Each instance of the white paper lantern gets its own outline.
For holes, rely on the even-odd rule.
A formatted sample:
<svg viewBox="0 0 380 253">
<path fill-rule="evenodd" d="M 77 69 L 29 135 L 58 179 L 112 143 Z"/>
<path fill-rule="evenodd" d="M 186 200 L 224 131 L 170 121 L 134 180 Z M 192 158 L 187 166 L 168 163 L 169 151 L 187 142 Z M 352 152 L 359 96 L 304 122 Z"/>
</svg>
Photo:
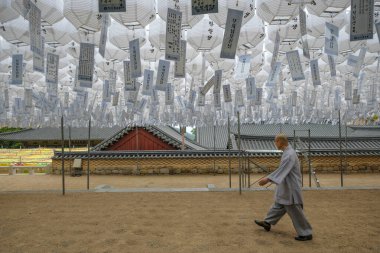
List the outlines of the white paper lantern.
<svg viewBox="0 0 380 253">
<path fill-rule="evenodd" d="M 56 23 L 51 26 L 43 27 L 42 28 L 42 33 L 44 37 L 45 35 L 45 43 L 49 44 L 53 44 L 58 43 L 61 45 L 65 45 L 71 41 L 72 39 L 69 35 L 76 32 L 76 28 L 65 18 L 63 18 L 63 19 Z"/>
<path fill-rule="evenodd" d="M 204 15 L 192 15 L 192 12 L 191 1 L 185 0 L 164 0 L 162 1 L 158 1 L 158 14 L 161 18 L 163 20 L 166 22 L 167 16 L 167 12 L 168 8 L 175 9 L 181 12 L 182 14 L 182 27 L 186 28 L 190 28 L 194 26 L 196 24 L 202 19 Z"/>
<path fill-rule="evenodd" d="M 111 16 L 113 18 L 119 23 L 132 29 L 133 27 L 138 28 L 142 28 L 154 21 L 156 17 L 155 0 L 127 0 L 126 3 L 126 12 L 120 13 L 112 13 Z"/>
<path fill-rule="evenodd" d="M 108 29 L 108 36 L 111 43 L 117 47 L 123 50 L 128 50 L 129 48 L 129 42 L 134 39 L 139 38 L 140 47 L 144 45 L 146 42 L 146 33 L 144 29 L 135 29 L 131 30 L 117 22 L 113 21 L 112 21 L 110 26 Z"/>
<path fill-rule="evenodd" d="M 319 1 L 315 1 L 316 5 L 310 4 L 306 5 L 308 12 L 314 15 L 327 17 L 334 16 L 339 13 L 343 12 L 349 5 L 350 7 L 351 1 L 349 0 L 317 0 Z"/>
<path fill-rule="evenodd" d="M 207 51 L 212 49 L 222 43 L 223 29 L 221 28 L 211 20 L 207 18 L 203 18 L 197 25 L 195 25 L 192 29 L 187 32 L 188 42 L 195 49 L 199 51 Z"/>
<path fill-rule="evenodd" d="M 239 10 L 243 11 L 243 15 L 242 24 L 243 25 L 249 21 L 254 16 L 255 12 L 255 0 L 239 0 L 235 1 L 227 0 L 219 0 L 218 3 L 218 13 L 210 13 L 209 15 L 210 19 L 214 21 L 219 26 L 224 28 L 226 23 L 228 11 L 228 9 L 232 9 Z"/>
<path fill-rule="evenodd" d="M 51 25 L 59 21 L 63 18 L 63 1 L 61 0 L 39 0 L 37 1 L 30 1 L 34 4 L 41 10 L 41 19 L 45 21 Z M 24 9 L 23 4 L 24 0 L 13 0 L 12 3 L 12 7 L 16 10 L 21 14 L 22 10 Z"/>
<path fill-rule="evenodd" d="M 15 19 L 20 16 L 18 12 L 14 9 L 11 6 L 11 4 L 12 0 L 3 0 L 1 1 L 0 2 L 0 22 L 3 23 Z"/>
<path fill-rule="evenodd" d="M 0 34 L 4 39 L 13 44 L 24 43 L 24 45 L 30 43 L 29 32 L 29 22 L 22 17 L 20 16 L 16 19 L 14 19 L 3 24 L 4 28 L 0 30 Z"/>
<path fill-rule="evenodd" d="M 281 0 L 274 0 L 270 1 L 262 0 L 256 0 L 256 12 L 259 17 L 270 24 L 285 24 L 290 21 L 292 17 L 299 15 L 299 6 L 295 4 L 289 5 L 287 1 Z"/>
<path fill-rule="evenodd" d="M 65 0 L 64 5 L 64 16 L 78 29 L 82 29 L 87 30 L 92 32 L 96 32 L 100 30 L 101 24 L 102 23 L 101 16 L 98 11 L 98 1 L 78 0 Z"/>
</svg>

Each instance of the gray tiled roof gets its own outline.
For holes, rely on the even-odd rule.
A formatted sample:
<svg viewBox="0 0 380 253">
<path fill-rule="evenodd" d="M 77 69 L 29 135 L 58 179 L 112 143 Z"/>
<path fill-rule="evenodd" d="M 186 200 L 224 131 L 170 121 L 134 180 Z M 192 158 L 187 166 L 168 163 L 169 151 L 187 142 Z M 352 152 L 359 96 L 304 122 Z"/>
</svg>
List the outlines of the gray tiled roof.
<svg viewBox="0 0 380 253">
<path fill-rule="evenodd" d="M 300 137 L 308 137 L 308 132 L 303 130 L 311 129 L 311 136 L 314 140 L 339 138 L 339 126 L 337 125 L 314 124 L 296 125 L 292 125 L 286 124 L 282 125 L 276 124 L 264 124 L 260 125 L 254 124 L 243 124 L 240 131 L 242 136 L 265 137 L 271 138 L 273 139 L 275 135 L 281 132 L 285 133 L 287 136 L 292 137 L 294 134 L 294 130 L 297 130 L 296 135 Z M 347 127 L 347 136 L 352 137 L 359 138 L 380 137 L 380 127 Z M 214 126 L 209 127 L 201 127 L 197 128 L 197 141 L 203 146 L 213 149 L 214 145 Z M 227 126 L 216 126 L 215 129 L 216 141 L 215 145 L 217 149 L 222 149 L 226 148 L 228 140 L 228 131 Z M 237 135 L 238 131 L 236 124 L 235 126 L 231 126 L 231 133 Z M 345 128 L 343 125 L 341 133 L 343 138 L 345 137 Z"/>
<path fill-rule="evenodd" d="M 29 129 L 15 132 L 3 133 L 0 134 L 0 140 L 28 141 L 56 140 L 61 140 L 61 128 L 53 128 L 47 127 L 45 128 Z M 103 128 L 99 128 L 95 127 L 91 129 L 91 140 L 102 140 L 108 138 L 117 132 L 120 131 L 121 127 Z M 83 128 L 71 128 L 71 140 L 87 140 L 88 136 L 88 128 L 81 127 Z M 64 128 L 64 135 L 65 139 L 69 139 L 69 132 L 68 128 Z"/>
<path fill-rule="evenodd" d="M 182 137 L 180 133 L 173 128 L 168 126 L 144 126 L 143 128 L 164 141 L 169 144 L 175 147 L 180 148 L 182 143 Z M 134 127 L 129 126 L 122 129 L 113 135 L 108 138 L 104 140 L 92 149 L 98 151 L 104 150 L 111 145 L 116 142 L 125 135 L 129 133 L 127 132 L 133 131 Z M 197 150 L 204 150 L 205 148 L 190 140 L 185 137 L 185 145 L 186 149 Z"/>
<path fill-rule="evenodd" d="M 276 149 L 273 142 L 273 139 L 262 139 L 246 138 L 242 138 L 241 142 L 242 150 L 272 150 Z M 347 150 L 380 150 L 380 138 L 372 139 L 353 139 L 351 138 L 347 140 Z M 317 139 L 319 140 L 311 139 L 310 146 L 311 150 L 339 150 L 339 140 L 335 139 L 325 140 Z M 308 141 L 309 140 L 305 139 L 300 142 L 296 142 L 296 150 L 308 150 Z M 344 139 L 342 139 L 342 148 L 345 149 L 346 143 Z M 290 142 L 294 147 L 292 140 Z"/>
</svg>

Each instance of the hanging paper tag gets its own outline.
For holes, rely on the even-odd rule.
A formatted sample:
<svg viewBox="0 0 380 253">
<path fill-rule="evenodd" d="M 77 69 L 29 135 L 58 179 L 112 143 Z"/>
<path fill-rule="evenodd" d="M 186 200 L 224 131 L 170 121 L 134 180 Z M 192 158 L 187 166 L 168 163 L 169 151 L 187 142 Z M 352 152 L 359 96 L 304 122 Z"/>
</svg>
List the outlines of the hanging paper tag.
<svg viewBox="0 0 380 253">
<path fill-rule="evenodd" d="M 186 50 L 187 44 L 186 40 L 181 40 L 180 43 L 180 55 L 179 60 L 175 61 L 175 68 L 174 77 L 178 78 L 185 77 L 186 73 L 186 68 L 185 70 L 186 62 Z"/>
<path fill-rule="evenodd" d="M 4 105 L 5 109 L 9 109 L 9 93 L 8 89 L 4 89 Z"/>
<path fill-rule="evenodd" d="M 334 103 L 334 108 L 335 110 L 339 110 L 340 108 L 340 103 L 341 103 L 339 91 L 338 89 L 335 90 Z"/>
<path fill-rule="evenodd" d="M 216 93 L 220 93 L 221 87 L 222 78 L 222 74 L 223 70 L 216 70 L 215 73 L 215 82 L 213 91 L 214 95 Z"/>
<path fill-rule="evenodd" d="M 44 51 L 44 47 L 45 41 L 44 37 L 41 36 L 41 47 L 40 47 L 42 51 L 40 55 L 36 53 L 33 53 L 33 70 L 36 71 L 43 73 L 45 72 L 44 64 L 45 62 Z"/>
<path fill-rule="evenodd" d="M 136 79 L 132 79 L 132 82 L 130 83 L 126 83 L 125 85 L 125 89 L 123 90 L 128 91 L 136 91 L 136 86 L 137 82 Z"/>
<path fill-rule="evenodd" d="M 58 74 L 59 60 L 59 56 L 51 53 L 47 53 L 46 76 L 46 82 L 49 83 L 58 84 Z"/>
<path fill-rule="evenodd" d="M 157 71 L 157 76 L 155 89 L 161 91 L 165 91 L 166 89 L 166 85 L 168 81 L 169 70 L 170 66 L 170 61 L 163 60 L 159 60 L 159 63 Z"/>
<path fill-rule="evenodd" d="M 194 105 L 196 97 L 196 91 L 192 90 L 191 90 L 189 94 L 189 97 L 188 102 L 186 107 L 189 109 L 193 109 L 194 107 Z"/>
<path fill-rule="evenodd" d="M 279 31 L 277 31 L 276 34 L 274 48 L 272 56 L 271 64 L 271 68 L 273 68 L 277 60 L 277 58 L 279 50 L 280 42 L 280 38 Z"/>
<path fill-rule="evenodd" d="M 152 92 L 152 97 L 151 104 L 155 105 L 159 105 L 160 103 L 159 99 L 159 95 L 156 89 L 153 89 Z M 157 109 L 156 106 L 155 108 Z"/>
<path fill-rule="evenodd" d="M 292 100 L 292 105 L 293 107 L 297 105 L 297 93 L 298 92 L 294 91 L 292 93 L 291 102 Z"/>
<path fill-rule="evenodd" d="M 281 62 L 276 62 L 276 63 L 272 68 L 269 75 L 268 80 L 268 82 L 269 86 L 273 86 L 277 83 L 278 77 L 278 75 L 281 70 Z"/>
<path fill-rule="evenodd" d="M 308 43 L 307 36 L 302 36 L 304 37 L 301 37 L 303 52 L 303 56 L 308 59 L 310 59 L 309 47 Z"/>
<path fill-rule="evenodd" d="M 223 85 L 224 103 L 225 102 L 232 102 L 232 98 L 230 85 L 228 83 L 227 85 Z"/>
<path fill-rule="evenodd" d="M 168 9 L 167 13 L 166 32 L 166 38 L 165 55 L 165 59 L 169 60 L 173 60 L 177 61 L 180 60 L 180 46 L 181 31 L 182 13 L 179 11 L 169 8 Z"/>
<path fill-rule="evenodd" d="M 171 83 L 167 83 L 166 89 L 165 92 L 165 105 L 173 105 L 174 99 L 174 94 L 173 90 L 172 85 Z"/>
<path fill-rule="evenodd" d="M 99 13 L 110 12 L 126 12 L 126 1 L 124 0 L 98 0 L 99 8 Z"/>
<path fill-rule="evenodd" d="M 376 29 L 379 43 L 380 41 L 380 22 L 379 22 L 375 24 Z"/>
<path fill-rule="evenodd" d="M 309 105 L 312 106 L 316 105 L 315 104 L 317 92 L 316 90 L 313 90 L 311 94 L 310 101 Z"/>
<path fill-rule="evenodd" d="M 357 64 L 359 60 L 359 57 L 352 54 L 348 56 L 347 63 L 348 66 L 356 67 Z"/>
<path fill-rule="evenodd" d="M 145 69 L 144 72 L 144 78 L 143 82 L 142 95 L 151 96 L 152 94 L 153 85 L 153 81 L 154 71 L 152 70 Z"/>
<path fill-rule="evenodd" d="M 307 34 L 306 25 L 306 14 L 302 7 L 300 5 L 299 7 L 299 18 L 300 26 L 301 36 L 303 36 Z"/>
<path fill-rule="evenodd" d="M 68 108 L 69 106 L 69 92 L 65 92 L 64 95 L 64 108 Z"/>
<path fill-rule="evenodd" d="M 357 63 L 356 64 L 353 71 L 353 75 L 356 77 L 360 76 L 359 75 L 359 73 L 363 64 L 363 63 L 365 56 L 366 52 L 366 48 L 362 47 L 360 50 Z"/>
<path fill-rule="evenodd" d="M 256 88 L 255 103 L 255 105 L 261 105 L 262 101 L 263 89 L 261 88 Z"/>
<path fill-rule="evenodd" d="M 331 77 L 335 77 L 336 75 L 336 71 L 335 60 L 333 56 L 329 55 L 328 56 L 328 60 L 330 69 Z"/>
<path fill-rule="evenodd" d="M 311 72 L 312 80 L 314 86 L 319 85 L 321 85 L 320 74 L 319 70 L 318 59 L 315 59 L 310 61 L 310 68 Z"/>
<path fill-rule="evenodd" d="M 200 106 L 205 106 L 205 95 L 203 95 L 201 91 L 203 89 L 199 88 L 198 94 L 198 98 L 197 105 Z"/>
<path fill-rule="evenodd" d="M 19 54 L 15 54 L 13 55 L 12 56 L 12 77 L 11 84 L 18 85 L 22 84 L 23 80 L 23 55 Z"/>
<path fill-rule="evenodd" d="M 305 78 L 301 63 L 298 51 L 299 50 L 296 50 L 292 51 L 286 52 L 287 62 L 288 60 L 289 69 L 291 73 L 292 79 L 294 81 L 305 80 Z"/>
<path fill-rule="evenodd" d="M 79 68 L 78 66 L 78 81 L 80 82 L 80 86 L 88 87 L 92 87 L 93 78 L 94 64 L 94 44 L 86 43 L 80 43 Z"/>
<path fill-rule="evenodd" d="M 204 95 L 206 95 L 209 90 L 210 90 L 213 85 L 215 85 L 216 79 L 214 75 L 206 84 L 201 90 L 201 93 Z"/>
<path fill-rule="evenodd" d="M 278 81 L 279 79 L 279 90 L 280 94 L 283 94 L 284 90 L 283 77 L 282 71 L 280 71 Z"/>
<path fill-rule="evenodd" d="M 24 100 L 25 106 L 29 108 L 32 107 L 32 89 L 25 89 L 24 92 Z"/>
<path fill-rule="evenodd" d="M 129 91 L 129 92 L 127 100 L 127 104 L 128 103 L 134 104 L 137 100 L 138 95 L 141 84 L 142 83 L 140 83 L 136 81 L 135 84 L 136 90 L 134 91 Z"/>
<path fill-rule="evenodd" d="M 146 98 L 142 98 L 139 103 L 138 108 L 138 109 L 137 113 L 139 114 L 143 114 L 144 112 L 145 107 L 147 103 L 147 99 Z"/>
<path fill-rule="evenodd" d="M 350 41 L 365 40 L 371 39 L 373 38 L 374 8 L 374 0 L 351 0 L 351 11 L 350 34 Z"/>
<path fill-rule="evenodd" d="M 237 66 L 235 72 L 235 79 L 245 79 L 249 74 L 251 59 L 251 55 L 242 55 L 241 57 L 240 55 L 237 64 Z"/>
<path fill-rule="evenodd" d="M 352 81 L 346 80 L 345 83 L 345 100 L 352 100 Z"/>
<path fill-rule="evenodd" d="M 109 15 L 107 14 L 103 14 L 102 17 L 101 30 L 99 46 L 99 53 L 104 59 L 105 55 L 105 51 L 107 39 L 108 28 L 110 21 Z M 100 1 L 102 0 L 98 0 Z"/>
<path fill-rule="evenodd" d="M 30 2 L 29 21 L 30 47 L 32 52 L 37 53 L 37 54 L 42 56 L 43 52 L 41 46 L 41 38 L 42 40 L 41 33 L 41 11 L 37 6 Z"/>
<path fill-rule="evenodd" d="M 372 103 L 376 102 L 377 92 L 377 85 L 374 80 L 373 82 L 370 86 L 369 93 L 369 101 L 374 102 Z"/>
<path fill-rule="evenodd" d="M 130 65 L 130 61 L 125 61 L 123 62 L 124 76 L 124 84 L 126 85 L 132 83 L 131 70 Z"/>
<path fill-rule="evenodd" d="M 232 9 L 228 9 L 227 19 L 225 29 L 220 58 L 236 59 L 235 58 L 236 50 L 241 28 L 242 21 L 243 15 L 243 11 Z"/>
<path fill-rule="evenodd" d="M 30 0 L 23 0 L 22 2 L 21 15 L 26 19 L 28 19 L 29 12 L 31 7 L 31 3 L 32 4 Z"/>
<path fill-rule="evenodd" d="M 192 0 L 192 15 L 197 15 L 209 13 L 218 13 L 218 0 Z"/>
<path fill-rule="evenodd" d="M 241 89 L 239 89 L 235 91 L 235 106 L 240 107 L 244 107 L 244 103 L 243 94 Z"/>
<path fill-rule="evenodd" d="M 325 36 L 325 48 L 324 52 L 329 55 L 339 56 L 338 55 L 338 43 L 339 31 L 339 27 L 336 26 L 330 23 L 327 23 L 326 21 Z"/>
<path fill-rule="evenodd" d="M 221 98 L 220 91 L 219 93 L 215 93 L 213 94 L 214 96 L 214 107 L 217 109 L 221 109 Z"/>
<path fill-rule="evenodd" d="M 109 80 L 104 80 L 103 87 L 103 92 L 102 101 L 105 102 L 111 102 L 111 98 L 110 87 Z"/>
<path fill-rule="evenodd" d="M 139 39 L 136 39 L 129 42 L 130 57 L 130 61 L 131 77 L 134 78 L 140 77 L 142 76 L 141 63 L 140 54 Z"/>
<path fill-rule="evenodd" d="M 360 95 L 358 91 L 358 89 L 354 89 L 353 92 L 353 96 L 352 103 L 355 104 L 359 104 L 360 102 Z"/>
<path fill-rule="evenodd" d="M 247 99 L 250 100 L 255 100 L 256 93 L 256 89 L 255 78 L 253 77 L 251 77 L 246 79 L 246 87 Z"/>
<path fill-rule="evenodd" d="M 117 106 L 118 105 L 119 97 L 119 92 L 117 92 L 113 95 L 112 106 Z"/>
</svg>

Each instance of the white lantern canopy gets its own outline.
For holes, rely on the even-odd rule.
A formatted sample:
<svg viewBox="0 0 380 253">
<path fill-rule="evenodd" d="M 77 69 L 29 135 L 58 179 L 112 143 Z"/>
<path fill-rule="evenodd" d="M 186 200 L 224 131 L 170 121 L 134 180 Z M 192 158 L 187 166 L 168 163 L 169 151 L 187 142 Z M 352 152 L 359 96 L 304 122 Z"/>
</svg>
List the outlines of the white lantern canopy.
<svg viewBox="0 0 380 253">
<path fill-rule="evenodd" d="M 188 39 L 187 40 L 189 44 L 199 51 L 209 51 L 217 46 L 222 43 L 223 29 L 221 28 L 211 20 L 207 18 L 203 18 L 197 25 L 195 25 L 192 29 L 188 31 L 187 35 Z"/>
<path fill-rule="evenodd" d="M 350 0 L 317 0 L 319 1 L 315 1 L 316 5 L 310 4 L 306 5 L 308 12 L 314 15 L 324 17 L 329 17 L 334 16 L 342 12 L 349 6 L 350 6 L 351 2 Z"/>
<path fill-rule="evenodd" d="M 242 25 L 248 22 L 254 16 L 255 12 L 255 0 L 240 0 L 236 1 L 226 0 L 219 0 L 218 3 L 218 13 L 210 13 L 209 16 L 215 23 L 221 27 L 225 27 L 226 21 L 227 19 L 228 9 L 234 9 L 243 11 L 243 16 Z"/>
<path fill-rule="evenodd" d="M 4 39 L 13 44 L 19 44 L 23 45 L 28 44 L 30 43 L 29 34 L 29 22 L 22 17 L 20 16 L 16 19 L 14 19 L 3 24 L 4 28 L 0 30 L 0 34 Z"/>
<path fill-rule="evenodd" d="M 75 27 L 65 18 L 63 18 L 63 19 L 56 23 L 51 26 L 42 27 L 42 30 L 45 37 L 45 42 L 48 44 L 56 44 L 65 45 L 71 41 L 73 39 L 68 35 L 76 32 L 76 31 Z"/>
<path fill-rule="evenodd" d="M 129 48 L 129 43 L 130 41 L 136 39 L 134 38 L 139 38 L 139 43 L 141 48 L 146 42 L 146 33 L 144 29 L 135 29 L 131 30 L 117 22 L 113 21 L 112 21 L 111 25 L 108 29 L 108 37 L 112 44 L 119 48 L 123 50 L 128 50 Z"/>
<path fill-rule="evenodd" d="M 63 6 L 64 4 L 62 0 L 39 0 L 37 1 L 32 1 L 41 11 L 41 19 L 45 21 L 51 25 L 59 21 L 63 18 Z M 20 13 L 21 13 L 24 8 L 24 3 L 23 5 L 24 0 L 13 0 L 12 3 L 12 7 Z"/>
<path fill-rule="evenodd" d="M 86 30 L 88 31 L 95 32 L 99 31 L 102 23 L 101 16 L 98 11 L 98 1 L 78 0 L 65 0 L 64 5 L 64 16 L 78 29 Z"/>
<path fill-rule="evenodd" d="M 158 13 L 161 18 L 166 22 L 167 16 L 167 12 L 168 8 L 175 9 L 181 12 L 182 12 L 182 27 L 186 28 L 190 28 L 194 26 L 196 24 L 202 19 L 204 15 L 192 15 L 192 10 L 191 1 L 185 0 L 166 0 L 162 1 L 158 1 Z"/>
<path fill-rule="evenodd" d="M 244 25 L 242 27 L 240 33 L 238 44 L 239 49 L 254 49 L 258 44 L 264 40 L 265 36 L 264 24 L 263 24 L 262 20 L 259 19 L 257 15 L 249 21 Z"/>
<path fill-rule="evenodd" d="M 0 22 L 3 23 L 15 19 L 20 16 L 18 12 L 14 9 L 12 8 L 11 4 L 12 0 L 3 0 L 1 1 L 0 2 Z"/>
<path fill-rule="evenodd" d="M 156 16 L 155 0 L 127 0 L 126 3 L 126 12 L 118 13 L 111 13 L 111 17 L 121 24 L 130 28 L 142 28 L 150 23 L 155 20 Z"/>
<path fill-rule="evenodd" d="M 285 24 L 290 21 L 292 17 L 297 16 L 299 12 L 299 6 L 295 4 L 289 5 L 287 1 L 281 0 L 274 0 L 270 1 L 262 0 L 256 0 L 256 12 L 259 17 L 270 24 L 274 25 L 275 24 Z"/>
</svg>

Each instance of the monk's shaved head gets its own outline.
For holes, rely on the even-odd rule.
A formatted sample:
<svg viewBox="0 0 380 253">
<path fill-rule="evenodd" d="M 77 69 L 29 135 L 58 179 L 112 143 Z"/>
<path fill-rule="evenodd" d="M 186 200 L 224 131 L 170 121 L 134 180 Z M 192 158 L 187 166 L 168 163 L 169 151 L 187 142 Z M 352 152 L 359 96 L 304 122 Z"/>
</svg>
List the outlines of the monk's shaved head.
<svg viewBox="0 0 380 253">
<path fill-rule="evenodd" d="M 275 141 L 277 144 L 278 142 L 278 146 L 276 147 L 280 148 L 288 146 L 288 139 L 286 135 L 282 133 L 281 133 L 277 135 L 276 134 Z"/>
</svg>

